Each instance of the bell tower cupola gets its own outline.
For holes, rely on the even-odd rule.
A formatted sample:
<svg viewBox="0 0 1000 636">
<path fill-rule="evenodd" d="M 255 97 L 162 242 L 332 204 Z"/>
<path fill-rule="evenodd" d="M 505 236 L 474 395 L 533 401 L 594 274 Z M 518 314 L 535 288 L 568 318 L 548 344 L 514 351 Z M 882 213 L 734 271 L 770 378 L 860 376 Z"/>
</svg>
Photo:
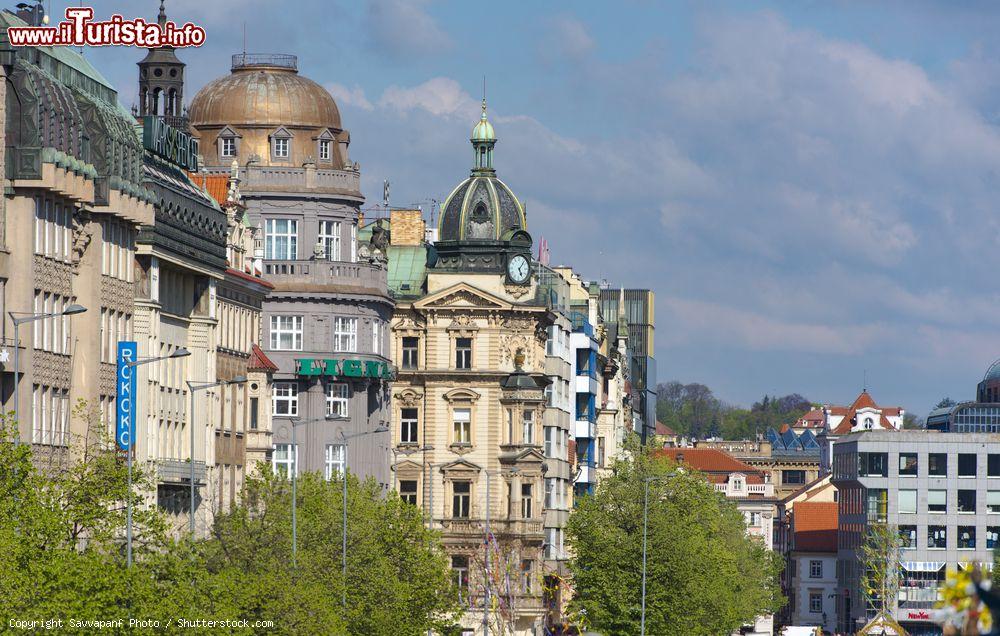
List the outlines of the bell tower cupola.
<svg viewBox="0 0 1000 636">
<path fill-rule="evenodd" d="M 183 104 L 184 76 L 185 64 L 176 56 L 174 47 L 164 46 L 150 49 L 144 59 L 137 63 L 139 68 L 139 116 L 151 115 L 163 117 L 167 124 L 187 132 L 187 114 Z M 164 0 L 160 0 L 160 5 L 157 22 L 162 31 L 167 22 Z"/>
</svg>

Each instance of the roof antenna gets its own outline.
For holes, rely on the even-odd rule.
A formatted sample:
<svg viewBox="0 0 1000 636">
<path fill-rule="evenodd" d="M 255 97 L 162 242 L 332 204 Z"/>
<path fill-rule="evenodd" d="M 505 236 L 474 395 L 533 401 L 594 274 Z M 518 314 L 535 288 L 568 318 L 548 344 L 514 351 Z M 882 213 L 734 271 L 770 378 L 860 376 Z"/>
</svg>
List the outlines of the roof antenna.
<svg viewBox="0 0 1000 636">
<path fill-rule="evenodd" d="M 867 369 L 863 369 L 863 392 L 867 392 Z"/>
<path fill-rule="evenodd" d="M 243 51 L 245 57 L 246 51 L 246 21 L 243 21 Z"/>
</svg>

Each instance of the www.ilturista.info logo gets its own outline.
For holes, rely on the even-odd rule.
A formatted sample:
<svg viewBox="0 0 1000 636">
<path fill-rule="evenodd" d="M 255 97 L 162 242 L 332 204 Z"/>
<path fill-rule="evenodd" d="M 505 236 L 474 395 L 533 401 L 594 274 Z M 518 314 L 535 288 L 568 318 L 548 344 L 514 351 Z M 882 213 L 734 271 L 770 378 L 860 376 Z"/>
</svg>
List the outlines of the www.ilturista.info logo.
<svg viewBox="0 0 1000 636">
<path fill-rule="evenodd" d="M 92 21 L 94 13 L 91 7 L 70 7 L 65 10 L 66 20 L 55 26 L 24 26 L 8 27 L 7 32 L 11 46 L 133 46 L 153 48 L 167 46 L 176 48 L 202 46 L 206 37 L 204 28 L 188 22 L 181 26 L 169 20 L 162 27 L 156 23 L 150 23 L 140 18 L 126 20 L 123 16 L 116 14 L 106 21 Z"/>
</svg>

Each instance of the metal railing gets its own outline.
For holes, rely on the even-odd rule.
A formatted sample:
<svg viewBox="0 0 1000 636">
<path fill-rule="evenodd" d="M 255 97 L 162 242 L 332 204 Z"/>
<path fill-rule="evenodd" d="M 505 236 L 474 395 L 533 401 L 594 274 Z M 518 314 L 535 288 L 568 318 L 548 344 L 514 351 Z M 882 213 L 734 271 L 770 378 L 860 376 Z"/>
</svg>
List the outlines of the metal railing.
<svg viewBox="0 0 1000 636">
<path fill-rule="evenodd" d="M 385 268 L 365 263 L 317 259 L 315 260 L 265 260 L 264 265 L 264 274 L 268 282 L 292 287 L 303 284 L 330 286 L 333 292 L 337 286 L 365 287 L 385 293 L 387 286 L 387 272 Z"/>
<path fill-rule="evenodd" d="M 269 66 L 297 70 L 297 56 L 285 54 L 240 53 L 232 55 L 232 70 L 261 66 Z"/>
</svg>

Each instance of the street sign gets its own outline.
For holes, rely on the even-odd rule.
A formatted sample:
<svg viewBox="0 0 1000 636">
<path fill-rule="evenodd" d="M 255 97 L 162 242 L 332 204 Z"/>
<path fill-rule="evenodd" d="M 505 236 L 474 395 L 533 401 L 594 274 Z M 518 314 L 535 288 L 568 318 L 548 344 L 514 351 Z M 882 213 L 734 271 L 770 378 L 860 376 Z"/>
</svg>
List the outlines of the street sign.
<svg viewBox="0 0 1000 636">
<path fill-rule="evenodd" d="M 119 448 L 126 451 L 130 450 L 134 438 L 135 428 L 135 404 L 134 399 L 136 387 L 135 368 L 126 363 L 137 359 L 137 343 L 133 341 L 119 341 L 117 350 L 116 395 L 117 412 L 116 439 Z"/>
</svg>

